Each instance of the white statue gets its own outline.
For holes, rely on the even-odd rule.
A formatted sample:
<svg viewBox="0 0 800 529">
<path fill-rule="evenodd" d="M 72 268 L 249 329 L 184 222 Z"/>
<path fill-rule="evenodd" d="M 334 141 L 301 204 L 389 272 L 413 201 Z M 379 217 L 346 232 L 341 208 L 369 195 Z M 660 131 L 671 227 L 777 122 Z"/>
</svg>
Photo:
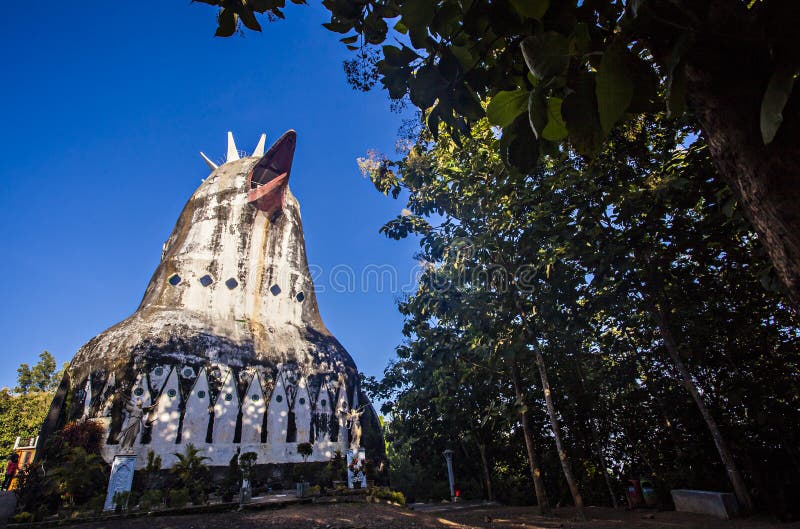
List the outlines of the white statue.
<svg viewBox="0 0 800 529">
<path fill-rule="evenodd" d="M 137 399 L 135 403 L 129 400 L 125 403 L 128 414 L 126 422 L 120 434 L 120 448 L 124 451 L 131 451 L 142 429 L 145 424 L 144 415 L 152 409 L 154 405 L 144 407 L 141 399 Z"/>
<path fill-rule="evenodd" d="M 355 453 L 357 453 L 360 447 L 360 443 L 362 432 L 362 428 L 360 422 L 360 416 L 364 413 L 365 405 L 357 409 L 351 409 L 347 411 L 342 410 L 344 418 L 347 422 L 347 427 L 350 431 L 350 449 Z"/>
</svg>

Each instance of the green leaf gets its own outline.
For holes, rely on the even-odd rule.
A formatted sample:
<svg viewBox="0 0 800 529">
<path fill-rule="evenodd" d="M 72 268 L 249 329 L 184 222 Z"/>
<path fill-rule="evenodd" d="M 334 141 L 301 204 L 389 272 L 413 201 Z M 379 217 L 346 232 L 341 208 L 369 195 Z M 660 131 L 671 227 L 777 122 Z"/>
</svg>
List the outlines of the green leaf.
<svg viewBox="0 0 800 529">
<path fill-rule="evenodd" d="M 346 33 L 352 29 L 353 29 L 353 24 L 351 23 L 339 21 L 333 21 L 322 24 L 325 28 L 333 32 L 340 33 Z"/>
<path fill-rule="evenodd" d="M 231 9 L 223 8 L 218 15 L 218 27 L 215 33 L 215 36 L 222 37 L 227 37 L 233 35 L 235 32 L 237 27 L 238 15 Z"/>
<path fill-rule="evenodd" d="M 685 68 L 680 63 L 671 73 L 667 78 L 666 95 L 667 117 L 672 118 L 679 116 L 685 112 L 686 108 L 686 102 L 685 85 L 686 81 Z"/>
<path fill-rule="evenodd" d="M 487 107 L 486 112 L 487 117 L 490 123 L 504 128 L 511 124 L 518 116 L 527 110 L 529 96 L 526 90 L 519 89 L 512 91 L 502 91 L 498 93 L 492 98 Z"/>
<path fill-rule="evenodd" d="M 564 35 L 551 31 L 528 37 L 522 41 L 521 48 L 526 64 L 535 77 L 539 79 L 548 79 L 563 74 L 569 65 L 569 41 Z"/>
<path fill-rule="evenodd" d="M 553 141 L 559 141 L 565 139 L 568 134 L 567 128 L 561 113 L 562 103 L 562 99 L 555 97 L 550 97 L 547 101 L 547 124 L 542 132 L 541 137 L 546 140 Z"/>
<path fill-rule="evenodd" d="M 676 117 L 685 112 L 686 103 L 685 98 L 685 68 L 682 62 L 682 57 L 689 47 L 691 42 L 689 35 L 684 33 L 679 36 L 671 51 L 667 61 L 666 95 L 667 113 L 667 117 Z"/>
<path fill-rule="evenodd" d="M 433 104 L 440 94 L 447 86 L 447 82 L 441 75 L 437 67 L 431 63 L 427 63 L 418 69 L 414 77 L 409 80 L 408 84 L 410 91 L 410 97 L 413 103 L 421 109 L 427 109 Z"/>
<path fill-rule="evenodd" d="M 246 5 L 242 5 L 237 12 L 243 24 L 249 29 L 256 31 L 261 31 L 261 27 L 254 14 Z"/>
<path fill-rule="evenodd" d="M 424 31 L 427 35 L 427 28 L 431 23 L 435 13 L 435 7 L 436 3 L 429 0 L 405 0 L 400 9 L 403 24 L 410 30 Z"/>
<path fill-rule="evenodd" d="M 547 108 L 547 103 L 543 93 L 540 89 L 535 89 L 530 92 L 528 103 L 528 115 L 531 128 L 538 139 L 541 139 L 543 130 L 547 124 L 548 117 Z"/>
<path fill-rule="evenodd" d="M 594 85 L 590 77 L 586 76 L 575 85 L 575 91 L 566 97 L 562 103 L 561 114 L 567 127 L 570 142 L 581 154 L 591 154 L 601 147 L 603 140 L 603 134 L 599 120 Z"/>
<path fill-rule="evenodd" d="M 535 168 L 539 158 L 539 144 L 531 129 L 529 122 L 526 116 L 520 116 L 508 127 L 504 129 L 502 143 L 506 145 L 505 155 L 507 164 L 517 169 L 524 173 L 528 173 Z"/>
<path fill-rule="evenodd" d="M 597 73 L 596 84 L 596 95 L 601 126 L 605 134 L 609 133 L 616 122 L 620 119 L 627 109 L 632 99 L 634 89 L 627 63 L 629 59 L 629 51 L 624 43 L 620 41 L 616 41 L 607 47 L 604 53 Z"/>
<path fill-rule="evenodd" d="M 385 45 L 382 49 L 387 64 L 396 67 L 401 67 L 406 66 L 411 62 L 419 57 L 419 55 L 411 49 L 404 45 L 403 44 L 401 49 L 391 45 Z"/>
<path fill-rule="evenodd" d="M 763 141 L 765 145 L 770 144 L 773 140 L 783 121 L 783 110 L 791 94 L 794 82 L 797 72 L 794 68 L 779 65 L 773 73 L 768 83 L 762 102 L 760 116 L 760 127 Z"/>
<path fill-rule="evenodd" d="M 549 0 L 510 0 L 512 5 L 517 12 L 524 17 L 539 20 L 544 16 L 549 6 Z"/>
</svg>

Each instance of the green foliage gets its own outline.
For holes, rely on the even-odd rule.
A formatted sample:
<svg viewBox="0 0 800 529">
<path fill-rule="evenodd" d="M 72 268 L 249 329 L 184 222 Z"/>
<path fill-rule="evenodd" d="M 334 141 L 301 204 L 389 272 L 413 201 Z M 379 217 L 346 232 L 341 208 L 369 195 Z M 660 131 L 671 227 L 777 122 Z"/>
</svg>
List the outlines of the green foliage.
<svg viewBox="0 0 800 529">
<path fill-rule="evenodd" d="M 242 483 L 242 472 L 239 466 L 239 459 L 240 451 L 238 448 L 236 452 L 231 458 L 220 486 L 219 492 L 223 500 L 227 502 L 233 501 L 234 497 L 239 493 Z"/>
<path fill-rule="evenodd" d="M 35 521 L 34 515 L 31 512 L 23 511 L 11 517 L 11 522 L 18 524 L 31 523 Z"/>
<path fill-rule="evenodd" d="M 303 457 L 304 462 L 312 455 L 313 451 L 313 446 L 307 442 L 297 444 L 297 453 Z"/>
<path fill-rule="evenodd" d="M 486 121 L 474 124 L 471 137 L 454 139 L 441 129 L 436 144 L 425 133 L 402 160 L 382 163 L 381 170 L 369 172 L 379 191 L 389 182 L 408 191 L 407 214 L 430 222 L 420 236 L 420 259 L 427 263 L 416 292 L 400 303 L 406 338 L 381 382 L 370 385 L 375 398 L 388 402 L 382 411 L 393 415 L 388 430 L 393 485 L 419 499 L 435 495 L 432 484 L 446 484 L 441 450 L 459 447 L 456 476 L 489 476 L 498 495 L 516 503 L 532 497 L 520 432 L 519 411 L 528 410 L 549 496 L 564 500 L 558 458 L 547 432 L 537 372 L 531 369 L 532 350 L 538 347 L 546 360 L 555 403 L 574 470 L 592 502 L 609 502 L 604 473 L 614 463 L 611 486 L 619 491 L 621 478 L 651 474 L 663 480 L 663 489 L 687 486 L 727 489 L 727 477 L 705 423 L 675 375 L 654 318 L 653 301 L 669 309 L 669 322 L 680 332 L 681 354 L 738 457 L 771 469 L 799 440 L 796 406 L 800 389 L 780 366 L 796 366 L 798 357 L 797 323 L 788 307 L 758 284 L 767 265 L 753 250 L 757 240 L 740 214 L 730 190 L 716 180 L 707 147 L 699 139 L 687 147 L 679 147 L 694 130 L 660 119 L 630 121 L 611 132 L 611 141 L 592 161 L 562 151 L 548 154 L 542 167 L 526 175 L 509 169 L 498 154 L 496 133 Z M 518 402 L 511 387 L 508 368 L 517 361 L 528 397 Z M 771 488 L 766 471 L 756 471 L 752 481 Z M 395 218 L 381 230 L 388 234 L 397 233 Z"/>
<path fill-rule="evenodd" d="M 57 435 L 70 447 L 78 447 L 91 454 L 100 454 L 106 432 L 104 427 L 100 421 L 90 420 L 83 420 L 66 423 Z"/>
<path fill-rule="evenodd" d="M 17 370 L 18 374 L 18 385 L 15 389 L 16 392 L 25 394 L 30 391 L 49 392 L 54 390 L 58 385 L 63 374 L 63 370 L 56 373 L 57 365 L 55 359 L 48 351 L 43 351 L 39 356 L 39 362 L 32 367 L 25 363 L 21 364 Z"/>
<path fill-rule="evenodd" d="M 17 475 L 17 484 L 16 495 L 17 493 L 18 510 L 23 511 L 27 511 L 33 514 L 37 521 L 50 510 L 55 510 L 59 502 L 59 496 L 45 477 L 45 474 L 40 463 L 34 463 L 20 470 Z"/>
<path fill-rule="evenodd" d="M 210 480 L 209 468 L 203 462 L 209 458 L 199 455 L 200 451 L 193 443 L 188 443 L 185 448 L 184 453 L 174 453 L 178 460 L 169 471 L 177 478 L 177 486 L 182 490 L 187 490 L 191 499 L 194 504 L 200 504 L 204 502 L 206 498 L 206 493 Z M 172 505 L 172 495 L 170 501 Z"/>
<path fill-rule="evenodd" d="M 240 456 L 239 461 L 239 465 L 241 469 L 243 475 L 245 479 L 250 479 L 253 473 L 253 469 L 256 463 L 257 459 L 257 454 L 254 452 L 245 452 Z"/>
<path fill-rule="evenodd" d="M 183 488 L 178 488 L 174 489 L 170 489 L 168 493 L 169 503 L 170 508 L 180 508 L 185 507 L 187 503 L 191 500 L 191 493 L 189 489 Z"/>
<path fill-rule="evenodd" d="M 4 388 L 0 392 L 0 453 L 5 454 L 10 453 L 18 436 L 24 439 L 32 438 L 37 436 L 42 422 L 48 411 L 52 398 L 52 393 L 31 391 L 23 395 L 14 395 Z"/>
<path fill-rule="evenodd" d="M 370 498 L 384 500 L 401 505 L 406 505 L 406 499 L 403 493 L 399 491 L 395 491 L 385 487 L 368 487 L 367 492 L 368 499 Z"/>
<path fill-rule="evenodd" d="M 163 498 L 163 491 L 159 489 L 150 489 L 143 492 L 139 501 L 140 510 L 151 511 L 159 508 L 162 506 Z"/>
<path fill-rule="evenodd" d="M 47 472 L 47 480 L 50 490 L 58 493 L 65 505 L 72 507 L 81 505 L 87 501 L 99 490 L 103 489 L 107 480 L 107 467 L 98 454 L 87 453 L 82 447 L 72 447 L 67 449 L 57 467 Z"/>
</svg>

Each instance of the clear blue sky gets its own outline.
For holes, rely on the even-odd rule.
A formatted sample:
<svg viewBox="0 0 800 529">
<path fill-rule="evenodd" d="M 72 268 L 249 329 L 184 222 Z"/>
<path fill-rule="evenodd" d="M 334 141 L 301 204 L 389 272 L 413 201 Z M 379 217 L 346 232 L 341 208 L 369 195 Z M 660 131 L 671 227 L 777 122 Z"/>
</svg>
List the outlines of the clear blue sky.
<svg viewBox="0 0 800 529">
<path fill-rule="evenodd" d="M 416 241 L 392 242 L 377 233 L 383 223 L 400 212 L 402 204 L 380 195 L 359 173 L 354 160 L 370 148 L 392 153 L 401 116 L 389 112 L 386 92 L 356 93 L 347 86 L 340 61 L 349 55 L 335 35 L 321 27 L 326 11 L 312 0 L 312 6 L 287 6 L 287 21 L 264 23 L 264 33 L 224 39 L 214 38 L 215 8 L 183 1 L 104 2 L 89 0 L 81 3 L 48 2 L 35 8 L 24 2 L 7 3 L 0 25 L 0 41 L 3 51 L 0 113 L 0 249 L 0 331 L 4 368 L 0 374 L 0 386 L 14 386 L 19 363 L 33 363 L 44 348 L 52 352 L 60 363 L 69 360 L 83 343 L 135 311 L 182 206 L 209 171 L 197 153 L 201 149 L 213 159 L 224 157 L 226 131 L 233 130 L 240 149 L 253 149 L 261 131 L 268 133 L 268 145 L 290 127 L 299 133 L 291 186 L 301 205 L 309 260 L 325 272 L 318 295 L 323 319 L 366 374 L 379 376 L 401 338 L 401 318 L 394 305 L 399 293 L 370 287 L 367 292 L 334 292 L 326 275 L 338 264 L 358 270 L 370 264 L 395 266 L 405 284 L 413 270 Z"/>
</svg>

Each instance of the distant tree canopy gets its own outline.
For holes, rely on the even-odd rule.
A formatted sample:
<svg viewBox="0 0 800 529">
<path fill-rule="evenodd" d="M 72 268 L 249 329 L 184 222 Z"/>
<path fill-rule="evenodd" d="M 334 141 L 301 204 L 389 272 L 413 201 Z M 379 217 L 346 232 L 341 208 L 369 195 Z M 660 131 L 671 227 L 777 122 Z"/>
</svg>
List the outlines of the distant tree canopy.
<svg viewBox="0 0 800 529">
<path fill-rule="evenodd" d="M 11 451 L 17 436 L 31 438 L 37 436 L 43 420 L 46 415 L 53 397 L 53 392 L 60 383 L 66 364 L 58 372 L 55 358 L 47 351 L 43 351 L 39 356 L 39 361 L 31 367 L 28 363 L 20 364 L 17 370 L 18 376 L 17 386 L 13 389 L 16 395 L 5 388 L 0 391 L 0 455 Z"/>
<path fill-rule="evenodd" d="M 39 356 L 39 362 L 32 367 L 25 363 L 21 364 L 17 369 L 18 377 L 18 384 L 14 391 L 19 393 L 26 394 L 30 391 L 35 391 L 46 392 L 55 390 L 59 383 L 63 374 L 63 369 L 57 372 L 57 364 L 55 358 L 47 351 L 43 351 Z"/>
<path fill-rule="evenodd" d="M 46 392 L 33 392 L 23 395 L 14 395 L 4 388 L 0 392 L 0 458 L 11 452 L 17 437 L 30 438 L 37 436 L 42 422 L 46 415 L 53 397 L 52 393 Z"/>
<path fill-rule="evenodd" d="M 566 144 L 584 155 L 595 156 L 619 124 L 638 115 L 666 112 L 674 118 L 687 111 L 704 136 L 718 173 L 731 188 L 766 249 L 783 288 L 795 305 L 800 303 L 800 218 L 795 209 L 800 200 L 800 94 L 792 88 L 800 66 L 800 3 L 793 0 L 463 0 L 325 0 L 321 3 L 332 13 L 326 29 L 345 35 L 340 40 L 357 55 L 344 66 L 353 87 L 364 90 L 379 81 L 394 100 L 409 100 L 422 111 L 435 138 L 441 122 L 456 141 L 485 116 L 503 132 L 497 147 L 507 164 L 524 172 L 534 170 L 543 155 Z M 240 22 L 250 30 L 260 30 L 255 13 L 283 18 L 284 0 L 200 0 L 219 7 L 217 36 L 234 35 Z M 480 102 L 491 99 L 485 111 Z"/>
</svg>

